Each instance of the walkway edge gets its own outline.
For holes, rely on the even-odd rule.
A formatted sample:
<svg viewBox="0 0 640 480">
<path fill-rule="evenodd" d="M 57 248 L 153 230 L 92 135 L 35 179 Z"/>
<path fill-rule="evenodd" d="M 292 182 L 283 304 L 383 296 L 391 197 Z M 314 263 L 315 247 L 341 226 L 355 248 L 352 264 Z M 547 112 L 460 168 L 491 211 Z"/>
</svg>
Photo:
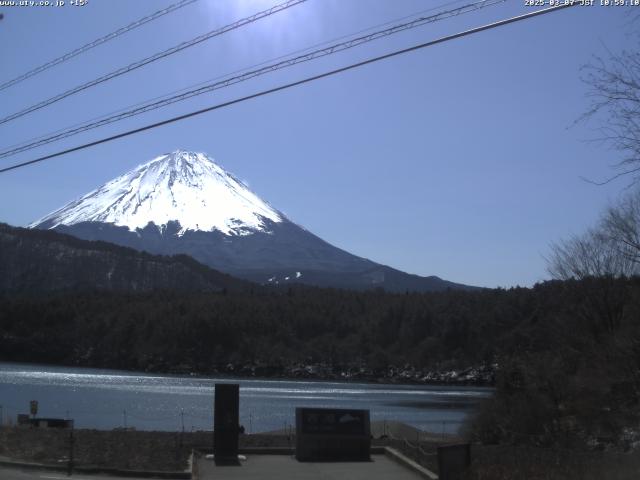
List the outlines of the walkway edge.
<svg viewBox="0 0 640 480">
<path fill-rule="evenodd" d="M 393 448 L 389 447 L 385 447 L 385 454 L 393 460 L 402 465 L 414 471 L 424 478 L 431 480 L 436 480 L 439 478 L 438 475 L 417 463 L 404 455 L 397 450 Z"/>
<path fill-rule="evenodd" d="M 128 470 L 105 467 L 80 467 L 73 467 L 73 473 L 96 474 L 105 474 L 124 477 L 149 478 L 156 478 L 176 480 L 191 480 L 192 477 L 191 472 L 179 471 L 154 471 Z M 9 468 L 35 470 L 44 470 L 62 472 L 66 473 L 68 468 L 66 464 L 62 465 L 38 464 L 34 463 L 0 460 L 0 466 Z"/>
<path fill-rule="evenodd" d="M 18 469 L 37 470 L 43 470 L 58 471 L 67 472 L 67 465 L 54 465 L 40 464 L 25 462 L 21 462 L 2 459 L 4 460 L 0 460 L 0 467 L 14 468 Z"/>
</svg>

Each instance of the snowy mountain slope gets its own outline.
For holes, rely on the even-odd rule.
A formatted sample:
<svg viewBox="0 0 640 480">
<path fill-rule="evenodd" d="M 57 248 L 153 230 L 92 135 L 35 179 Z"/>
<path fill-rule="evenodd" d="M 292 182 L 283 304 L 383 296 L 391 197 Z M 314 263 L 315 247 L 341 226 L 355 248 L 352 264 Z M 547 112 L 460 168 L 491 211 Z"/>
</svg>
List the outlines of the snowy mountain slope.
<svg viewBox="0 0 640 480">
<path fill-rule="evenodd" d="M 265 231 L 265 218 L 274 222 L 282 222 L 282 215 L 260 199 L 241 182 L 224 170 L 205 154 L 179 151 L 160 156 L 109 182 L 79 199 L 33 223 L 29 227 L 53 228 L 63 225 L 71 225 L 83 222 L 100 222 L 127 227 L 131 232 L 153 223 L 157 226 L 166 226 L 169 221 L 178 221 L 181 227 L 179 236 L 188 230 L 212 231 L 217 230 L 228 235 L 241 235 L 256 231 Z"/>
<path fill-rule="evenodd" d="M 382 288 L 392 291 L 426 291 L 468 287 L 433 277 L 422 277 L 405 273 L 352 254 L 330 244 L 294 223 L 257 196 L 239 181 L 204 154 L 179 150 L 159 157 L 121 176 L 31 224 L 30 228 L 53 229 L 87 240 L 101 240 L 156 254 L 185 254 L 210 267 L 242 278 L 266 284 L 306 283 L 312 285 L 357 289 Z"/>
</svg>

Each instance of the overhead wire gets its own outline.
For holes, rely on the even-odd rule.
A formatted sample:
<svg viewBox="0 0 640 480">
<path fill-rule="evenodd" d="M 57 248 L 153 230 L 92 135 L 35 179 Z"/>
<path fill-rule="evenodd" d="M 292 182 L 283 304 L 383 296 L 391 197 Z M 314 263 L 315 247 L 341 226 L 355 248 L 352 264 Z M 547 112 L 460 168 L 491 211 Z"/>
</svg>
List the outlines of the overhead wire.
<svg viewBox="0 0 640 480">
<path fill-rule="evenodd" d="M 233 30 L 237 29 L 261 19 L 269 16 L 307 1 L 308 0 L 287 0 L 287 1 L 209 32 L 179 44 L 163 51 L 127 65 L 95 79 L 67 90 L 46 100 L 40 102 L 17 112 L 9 115 L 0 119 L 0 125 L 16 119 L 57 102 L 82 91 L 120 76 L 171 55 Z"/>
<path fill-rule="evenodd" d="M 15 78 L 0 84 L 0 91 L 6 89 L 57 65 L 77 56 L 89 50 L 116 38 L 132 30 L 197 1 L 198 0 L 182 0 L 178 2 L 139 19 L 106 35 L 73 50 L 61 56 L 47 62 Z"/>
<path fill-rule="evenodd" d="M 70 153 L 146 131 L 232 105 L 287 89 L 341 73 L 370 64 L 428 47 L 477 33 L 564 9 L 579 5 L 576 1 L 546 8 L 487 24 L 416 45 L 371 58 L 329 71 L 252 94 L 168 119 L 97 140 L 34 159 L 16 164 L 0 169 L 0 173 L 3 173 L 64 155 Z"/>
<path fill-rule="evenodd" d="M 295 56 L 285 56 L 283 60 L 252 70 L 233 76 L 224 76 L 222 80 L 193 89 L 184 91 L 178 94 L 140 104 L 129 110 L 120 111 L 110 116 L 66 130 L 24 145 L 0 151 L 0 158 L 4 158 L 96 128 L 144 113 L 197 96 L 237 84 L 259 76 L 353 48 L 384 37 L 449 18 L 469 13 L 503 2 L 507 0 L 481 0 L 458 8 L 447 10 L 430 16 L 422 17 L 362 36 L 354 38 L 322 48 L 314 50 Z"/>
<path fill-rule="evenodd" d="M 258 67 L 326 45 L 388 25 L 442 8 L 461 3 L 466 0 L 454 0 L 423 10 L 351 33 L 325 41 L 297 50 L 221 75 L 151 98 L 112 111 L 56 130 L 39 136 L 28 139 L 3 147 L 6 150 L 0 150 L 0 158 L 12 155 L 58 140 L 57 134 L 69 131 L 78 127 L 87 125 L 133 108 L 175 95 L 207 84 L 214 81 L 254 69 Z M 31 147 L 24 150 L 16 150 L 22 147 Z"/>
</svg>

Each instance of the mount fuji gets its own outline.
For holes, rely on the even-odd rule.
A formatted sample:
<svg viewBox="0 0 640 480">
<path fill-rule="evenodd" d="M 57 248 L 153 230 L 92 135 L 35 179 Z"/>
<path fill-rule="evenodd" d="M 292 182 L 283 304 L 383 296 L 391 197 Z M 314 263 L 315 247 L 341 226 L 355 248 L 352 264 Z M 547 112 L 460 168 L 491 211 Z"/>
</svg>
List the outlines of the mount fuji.
<svg viewBox="0 0 640 480">
<path fill-rule="evenodd" d="M 156 254 L 186 254 L 206 265 L 232 275 L 264 284 L 304 283 L 312 285 L 363 289 L 380 287 L 390 291 L 428 291 L 468 287 L 443 280 L 435 276 L 425 277 L 408 274 L 354 255 L 331 245 L 293 222 L 254 193 L 241 181 L 222 168 L 206 154 L 180 150 L 158 157 L 107 183 L 31 224 L 29 228 L 52 229 L 87 240 L 102 240 Z"/>
</svg>

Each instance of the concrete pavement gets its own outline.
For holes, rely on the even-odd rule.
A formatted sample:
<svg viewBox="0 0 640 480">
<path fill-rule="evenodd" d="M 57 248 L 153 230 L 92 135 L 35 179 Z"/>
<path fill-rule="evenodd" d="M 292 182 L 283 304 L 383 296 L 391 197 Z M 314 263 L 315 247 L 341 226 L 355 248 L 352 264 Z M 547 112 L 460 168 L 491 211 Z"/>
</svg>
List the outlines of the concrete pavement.
<svg viewBox="0 0 640 480">
<path fill-rule="evenodd" d="M 236 479 L 251 480 L 280 480 L 285 479 L 308 480 L 373 480 L 382 479 L 405 480 L 414 480 L 423 478 L 407 468 L 400 465 L 382 454 L 378 455 L 371 455 L 371 462 L 298 462 L 294 457 L 287 455 L 274 455 L 246 454 L 246 460 L 241 462 L 240 466 L 216 466 L 214 461 L 203 458 L 198 459 L 198 473 L 197 480 L 205 480 L 222 478 L 232 480 Z"/>
<path fill-rule="evenodd" d="M 118 477 L 102 475 L 76 474 L 74 473 L 70 478 L 64 473 L 60 472 L 43 470 L 11 468 L 5 467 L 0 467 L 0 479 L 5 480 L 140 480 L 140 478 L 128 477 Z"/>
</svg>

